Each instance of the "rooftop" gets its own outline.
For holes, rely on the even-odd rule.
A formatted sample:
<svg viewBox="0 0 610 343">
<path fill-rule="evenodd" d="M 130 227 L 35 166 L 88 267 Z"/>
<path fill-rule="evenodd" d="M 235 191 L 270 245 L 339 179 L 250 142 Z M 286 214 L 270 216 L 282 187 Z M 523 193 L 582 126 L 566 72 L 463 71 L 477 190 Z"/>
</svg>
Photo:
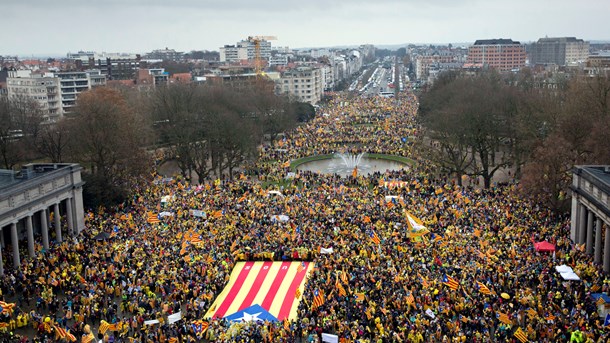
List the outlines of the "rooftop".
<svg viewBox="0 0 610 343">
<path fill-rule="evenodd" d="M 537 43 L 551 43 L 570 42 L 584 42 L 584 40 L 575 38 L 576 37 L 543 37 L 545 38 L 540 38 Z"/>
<path fill-rule="evenodd" d="M 53 164 L 30 164 L 23 166 L 21 170 L 19 171 L 0 169 L 0 192 L 4 192 L 8 189 L 25 182 L 29 180 L 35 179 L 55 171 L 74 166 L 74 164 L 68 163 L 57 163 Z"/>
<path fill-rule="evenodd" d="M 589 175 L 601 182 L 607 186 L 610 187 L 610 165 L 605 165 L 607 166 L 584 166 L 580 167 L 585 171 L 588 172 Z"/>
<path fill-rule="evenodd" d="M 501 39 L 496 39 L 476 40 L 474 44 L 475 45 L 518 45 L 521 43 L 517 41 L 513 41 L 512 39 L 505 39 L 499 38 Z"/>
</svg>

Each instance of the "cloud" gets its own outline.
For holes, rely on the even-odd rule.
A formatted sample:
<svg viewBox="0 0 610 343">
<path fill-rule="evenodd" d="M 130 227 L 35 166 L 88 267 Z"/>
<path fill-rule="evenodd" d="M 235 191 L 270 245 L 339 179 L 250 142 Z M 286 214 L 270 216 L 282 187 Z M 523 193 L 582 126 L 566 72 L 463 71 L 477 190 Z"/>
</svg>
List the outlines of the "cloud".
<svg viewBox="0 0 610 343">
<path fill-rule="evenodd" d="M 555 0 L 552 4 L 528 0 L 514 0 L 510 3 L 493 0 L 235 0 L 106 0 L 102 2 L 85 0 L 5 0 L 2 5 L 3 27 L 10 28 L 0 47 L 0 54 L 35 54 L 41 52 L 64 53 L 81 49 L 90 50 L 144 53 L 156 48 L 168 47 L 183 51 L 195 49 L 217 49 L 222 45 L 234 43 L 251 35 L 276 35 L 279 39 L 273 45 L 296 47 L 326 46 L 368 43 L 378 44 L 471 42 L 480 38 L 511 38 L 525 41 L 534 40 L 545 35 L 554 36 L 568 35 L 586 39 L 609 39 L 608 34 L 595 23 L 604 23 L 610 10 L 610 0 L 585 0 L 581 1 Z"/>
</svg>

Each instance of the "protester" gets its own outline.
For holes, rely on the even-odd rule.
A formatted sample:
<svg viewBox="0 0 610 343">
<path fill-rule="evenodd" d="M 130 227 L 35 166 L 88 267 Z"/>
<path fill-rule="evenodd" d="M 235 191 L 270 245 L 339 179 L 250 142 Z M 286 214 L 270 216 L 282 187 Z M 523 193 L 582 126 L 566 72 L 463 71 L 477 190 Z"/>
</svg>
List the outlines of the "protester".
<svg viewBox="0 0 610 343">
<path fill-rule="evenodd" d="M 287 342 L 320 340 L 322 332 L 337 334 L 343 342 L 516 342 L 515 330 L 523 330 L 531 342 L 554 342 L 581 339 L 602 343 L 610 338 L 588 293 L 609 290 L 599 266 L 570 241 L 568 219 L 519 198 L 513 184 L 484 189 L 458 186 L 449 179 L 435 177 L 434 167 L 416 152 L 412 143 L 419 131 L 416 123 L 417 99 L 410 94 L 397 99 L 337 97 L 313 120 L 260 150 L 260 159 L 235 180 L 220 179 L 195 185 L 181 179 L 169 179 L 153 174 L 153 179 L 133 183 L 134 197 L 116 208 L 91 210 L 86 216 L 86 231 L 26 260 L 20 270 L 7 269 L 0 288 L 6 302 L 18 301 L 18 306 L 1 318 L 7 332 L 27 333 L 33 341 L 71 341 L 70 334 L 78 341 L 117 342 Z M 203 317 L 225 286 L 236 260 L 311 260 L 317 265 L 303 292 L 296 319 L 289 323 L 245 323 L 229 325 L 225 320 Z M 348 151 L 391 154 L 408 157 L 417 162 L 407 170 L 346 177 L 300 172 L 292 179 L 286 179 L 290 161 L 300 157 Z M 562 281 L 553 268 L 560 264 L 570 265 L 583 281 Z M 555 254 L 534 252 L 532 241 L 551 240 L 556 246 Z M 412 232 L 407 215 L 421 219 L 429 233 Z M 322 306 L 312 308 L 315 289 L 325 294 Z M 275 222 L 271 217 L 281 213 L 291 218 L 288 222 Z M 168 316 L 180 312 L 182 319 L 169 325 Z M 267 196 L 268 189 L 281 190 L 282 197 Z M 98 241 L 93 238 L 102 231 L 111 238 Z M 333 254 L 320 254 L 320 248 L 332 248 Z M 195 216 L 191 210 L 198 210 L 206 216 Z M 380 239 L 380 245 L 371 238 L 373 233 Z M 385 196 L 397 197 L 387 203 Z"/>
</svg>

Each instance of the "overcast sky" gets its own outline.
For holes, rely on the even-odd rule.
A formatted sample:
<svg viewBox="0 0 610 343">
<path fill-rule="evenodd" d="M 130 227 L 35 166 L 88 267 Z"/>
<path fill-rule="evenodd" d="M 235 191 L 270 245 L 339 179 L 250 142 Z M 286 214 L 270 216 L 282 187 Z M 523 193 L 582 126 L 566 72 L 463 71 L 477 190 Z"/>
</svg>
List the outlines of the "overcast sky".
<svg viewBox="0 0 610 343">
<path fill-rule="evenodd" d="M 608 21 L 610 14 L 610 0 L 323 0 L 60 0 L 1 0 L 0 5 L 0 55 L 63 55 L 80 50 L 145 53 L 154 49 L 169 47 L 179 51 L 202 50 L 217 50 L 221 45 L 232 44 L 251 35 L 275 35 L 279 39 L 271 43 L 275 46 L 288 46 L 292 48 L 363 44 L 441 43 L 458 42 L 473 42 L 477 39 L 496 38 L 509 38 L 522 41 L 532 41 L 545 36 L 572 36 L 589 40 L 610 40 Z"/>
</svg>

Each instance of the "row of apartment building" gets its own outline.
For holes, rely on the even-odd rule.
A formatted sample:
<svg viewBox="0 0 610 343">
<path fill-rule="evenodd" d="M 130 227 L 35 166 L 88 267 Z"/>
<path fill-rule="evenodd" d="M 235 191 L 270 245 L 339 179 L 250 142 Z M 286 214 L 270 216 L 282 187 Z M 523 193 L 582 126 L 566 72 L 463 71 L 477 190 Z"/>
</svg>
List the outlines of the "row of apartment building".
<svg viewBox="0 0 610 343">
<path fill-rule="evenodd" d="M 0 71 L 0 92 L 10 97 L 27 97 L 37 102 L 44 113 L 45 121 L 52 122 L 72 112 L 79 94 L 92 88 L 109 84 L 119 84 L 138 87 L 148 87 L 177 82 L 205 82 L 206 77 L 195 78 L 189 73 L 169 75 L 163 68 L 145 68 L 139 54 L 133 54 L 80 51 L 76 53 L 68 53 L 67 58 L 62 65 L 67 63 L 68 67 L 78 71 L 60 71 L 63 67 L 30 68 L 26 69 Z M 270 65 L 277 68 L 278 72 L 268 72 L 267 76 L 275 82 L 275 91 L 280 94 L 289 94 L 299 100 L 313 104 L 319 102 L 325 90 L 333 90 L 337 84 L 360 70 L 363 64 L 363 55 L 374 53 L 374 46 L 363 46 L 359 49 L 341 50 L 309 50 L 295 53 L 287 48 L 280 49 L 282 53 L 275 56 L 271 56 L 271 44 L 266 41 L 261 41 L 261 57 L 268 59 Z M 222 65 L 213 69 L 215 74 L 208 74 L 206 79 L 224 82 L 250 82 L 258 76 L 248 70 L 248 66 L 235 66 L 239 72 L 231 71 L 231 63 L 239 63 L 241 59 L 252 60 L 255 54 L 253 44 L 249 41 L 237 42 L 238 51 L 229 46 L 221 49 Z M 160 59 L 176 61 L 182 59 L 183 53 L 166 48 L 157 50 L 145 55 L 145 59 Z M 304 56 L 309 58 L 302 61 L 290 62 L 289 57 Z M 318 63 L 313 56 L 324 57 L 324 63 Z"/>
<path fill-rule="evenodd" d="M 192 78 L 190 73 L 185 73 L 170 75 L 163 68 L 137 69 L 136 78 L 128 80 L 110 80 L 98 69 L 93 69 L 82 71 L 56 72 L 34 72 L 30 70 L 8 70 L 6 80 L 6 96 L 14 98 L 28 98 L 36 101 L 44 114 L 43 119 L 48 122 L 54 122 L 60 117 L 71 113 L 78 97 L 81 93 L 100 86 L 104 86 L 110 83 L 141 87 L 153 87 L 169 83 L 182 82 L 190 82 Z"/>
<path fill-rule="evenodd" d="M 471 69 L 492 68 L 504 72 L 518 70 L 528 65 L 532 66 L 539 65 L 574 66 L 582 65 L 590 59 L 590 43 L 574 37 L 563 37 L 551 38 L 545 37 L 529 45 L 508 39 L 496 39 L 478 40 L 468 48 L 442 48 L 415 54 L 415 72 L 418 80 L 427 81 L 434 78 L 441 70 L 458 69 Z"/>
<path fill-rule="evenodd" d="M 64 72 L 34 73 L 30 70 L 13 70 L 8 72 L 8 76 L 6 80 L 8 95 L 10 97 L 22 97 L 34 100 L 38 103 L 41 110 L 45 113 L 44 117 L 45 121 L 53 122 L 63 115 L 70 113 L 76 104 L 76 100 L 79 94 L 94 87 L 106 85 L 106 76 L 102 75 L 101 70 L 93 70 L 70 72 Z"/>
</svg>

